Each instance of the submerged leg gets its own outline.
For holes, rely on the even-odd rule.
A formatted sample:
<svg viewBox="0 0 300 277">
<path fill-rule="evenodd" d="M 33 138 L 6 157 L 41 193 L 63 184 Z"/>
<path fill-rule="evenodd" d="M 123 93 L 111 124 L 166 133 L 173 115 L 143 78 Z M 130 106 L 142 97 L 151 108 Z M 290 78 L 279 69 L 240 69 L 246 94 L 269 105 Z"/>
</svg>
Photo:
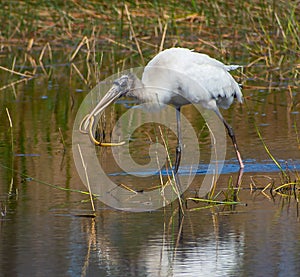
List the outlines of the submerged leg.
<svg viewBox="0 0 300 277">
<path fill-rule="evenodd" d="M 176 149 L 176 154 L 175 167 L 174 172 L 175 170 L 175 174 L 177 174 L 179 167 L 181 158 L 182 146 L 181 128 L 180 113 L 180 107 L 176 107 L 176 111 L 177 129 L 177 139 L 178 143 Z"/>
<path fill-rule="evenodd" d="M 245 168 L 242 160 L 241 155 L 238 149 L 238 147 L 235 136 L 233 129 L 227 122 L 223 117 L 218 108 L 214 110 L 217 115 L 221 120 L 226 128 L 231 139 L 234 147 L 239 164 L 241 169 Z"/>
</svg>

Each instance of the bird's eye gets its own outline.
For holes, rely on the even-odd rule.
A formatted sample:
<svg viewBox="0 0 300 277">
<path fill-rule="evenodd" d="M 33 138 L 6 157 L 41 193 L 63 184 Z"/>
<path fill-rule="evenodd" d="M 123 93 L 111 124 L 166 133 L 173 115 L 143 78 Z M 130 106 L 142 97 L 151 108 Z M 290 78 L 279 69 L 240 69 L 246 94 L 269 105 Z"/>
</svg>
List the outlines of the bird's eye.
<svg viewBox="0 0 300 277">
<path fill-rule="evenodd" d="M 121 86 L 121 85 L 119 81 L 120 80 L 114 80 L 113 83 L 113 85 L 120 86 Z"/>
<path fill-rule="evenodd" d="M 123 90 L 126 86 L 127 88 L 128 80 L 128 79 L 123 77 L 122 79 L 122 77 L 118 79 L 113 82 L 113 84 L 117 86 L 122 88 Z"/>
</svg>

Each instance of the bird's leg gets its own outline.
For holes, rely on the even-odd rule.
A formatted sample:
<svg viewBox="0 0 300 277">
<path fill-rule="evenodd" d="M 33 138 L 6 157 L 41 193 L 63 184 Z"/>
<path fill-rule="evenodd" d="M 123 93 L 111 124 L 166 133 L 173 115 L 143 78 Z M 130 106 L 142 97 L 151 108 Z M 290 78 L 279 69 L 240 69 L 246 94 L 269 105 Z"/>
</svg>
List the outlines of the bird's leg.
<svg viewBox="0 0 300 277">
<path fill-rule="evenodd" d="M 179 177 L 177 173 L 180 165 L 182 149 L 182 144 L 181 127 L 180 108 L 181 107 L 176 107 L 176 111 L 177 131 L 177 141 L 176 154 L 174 172 L 175 177 L 175 181 L 178 191 L 178 195 L 179 215 L 179 219 L 181 219 L 184 214 L 183 201 L 182 203 L 183 199 L 181 197 L 183 193 L 182 190 Z"/>
<path fill-rule="evenodd" d="M 235 136 L 233 129 L 227 122 L 223 117 L 219 110 L 217 108 L 215 111 L 217 115 L 221 120 L 226 128 L 231 139 L 234 147 L 239 164 L 241 169 L 245 168 L 242 160 L 241 155 L 238 149 L 238 147 Z"/>
<path fill-rule="evenodd" d="M 175 174 L 177 174 L 179 167 L 181 158 L 182 146 L 181 128 L 180 111 L 180 107 L 176 107 L 176 111 L 177 129 L 177 141 L 178 141 L 176 149 L 175 170 L 174 168 Z"/>
</svg>

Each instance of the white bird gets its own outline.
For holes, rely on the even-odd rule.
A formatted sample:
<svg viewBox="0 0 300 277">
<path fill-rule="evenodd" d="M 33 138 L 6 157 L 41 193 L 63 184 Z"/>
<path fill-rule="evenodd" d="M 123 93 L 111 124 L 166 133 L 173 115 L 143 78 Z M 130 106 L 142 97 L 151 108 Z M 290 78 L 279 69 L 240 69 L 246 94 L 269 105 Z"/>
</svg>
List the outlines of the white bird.
<svg viewBox="0 0 300 277">
<path fill-rule="evenodd" d="M 137 99 L 141 102 L 146 103 L 155 108 L 169 104 L 175 106 L 176 110 L 178 147 L 176 149 L 175 173 L 177 173 L 180 162 L 182 147 L 180 120 L 180 112 L 181 106 L 192 103 L 200 103 L 204 108 L 213 110 L 224 124 L 232 141 L 241 170 L 244 166 L 232 127 L 225 120 L 219 110 L 219 107 L 226 109 L 230 106 L 235 98 L 242 103 L 243 99 L 239 85 L 228 72 L 240 67 L 236 65 L 225 65 L 221 62 L 212 58 L 205 54 L 194 52 L 188 49 L 182 48 L 170 48 L 159 53 L 148 63 L 144 70 L 141 81 L 136 75 L 130 73 L 122 76 L 114 81 L 111 88 L 95 107 L 90 114 L 85 117 L 81 123 L 80 128 L 82 132 L 89 133 L 90 137 L 95 144 L 106 146 L 116 145 L 114 144 L 98 142 L 93 135 L 93 131 L 94 118 L 113 102 L 123 96 L 133 97 Z"/>
</svg>

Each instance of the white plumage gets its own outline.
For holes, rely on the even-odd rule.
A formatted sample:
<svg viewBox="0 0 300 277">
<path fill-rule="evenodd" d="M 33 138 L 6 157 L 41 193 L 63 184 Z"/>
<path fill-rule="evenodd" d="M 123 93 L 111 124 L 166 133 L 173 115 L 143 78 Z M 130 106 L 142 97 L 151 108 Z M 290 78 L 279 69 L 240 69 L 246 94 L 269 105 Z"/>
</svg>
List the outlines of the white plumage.
<svg viewBox="0 0 300 277">
<path fill-rule="evenodd" d="M 220 113 L 219 107 L 226 109 L 230 106 L 235 98 L 242 103 L 242 94 L 239 86 L 229 72 L 229 71 L 240 67 L 236 65 L 225 65 L 221 62 L 206 55 L 183 48 L 170 48 L 159 53 L 148 63 L 144 70 L 141 81 L 133 74 L 124 75 L 115 81 L 112 87 L 96 106 L 92 112 L 84 118 L 82 126 L 85 132 L 92 125 L 94 117 L 100 113 L 110 104 L 121 96 L 135 97 L 141 102 L 145 102 L 153 108 L 160 108 L 167 104 L 176 106 L 177 116 L 178 146 L 176 150 L 176 154 L 175 173 L 179 168 L 181 148 L 180 115 L 180 110 L 181 106 L 191 103 L 200 103 L 204 108 L 214 110 L 227 129 L 233 143 L 241 169 L 244 167 L 237 145 L 233 130 Z M 100 145 L 102 144 L 96 141 L 91 131 L 89 131 L 90 136 L 94 142 Z"/>
<path fill-rule="evenodd" d="M 235 69 L 239 66 L 227 66 L 215 59 L 211 58 L 207 55 L 199 53 L 183 48 L 172 48 L 164 51 L 155 56 L 148 64 L 145 68 L 142 78 L 142 82 L 145 88 L 150 88 L 144 95 L 149 96 L 152 92 L 159 100 L 160 104 L 171 104 L 178 106 L 190 103 L 201 103 L 205 108 L 214 109 L 216 105 L 222 108 L 228 108 L 232 103 L 235 96 L 239 102 L 242 102 L 242 94 L 238 84 L 228 72 L 230 70 Z M 163 88 L 168 91 L 162 94 L 154 88 Z M 178 95 L 183 96 L 184 99 L 178 100 Z"/>
</svg>

